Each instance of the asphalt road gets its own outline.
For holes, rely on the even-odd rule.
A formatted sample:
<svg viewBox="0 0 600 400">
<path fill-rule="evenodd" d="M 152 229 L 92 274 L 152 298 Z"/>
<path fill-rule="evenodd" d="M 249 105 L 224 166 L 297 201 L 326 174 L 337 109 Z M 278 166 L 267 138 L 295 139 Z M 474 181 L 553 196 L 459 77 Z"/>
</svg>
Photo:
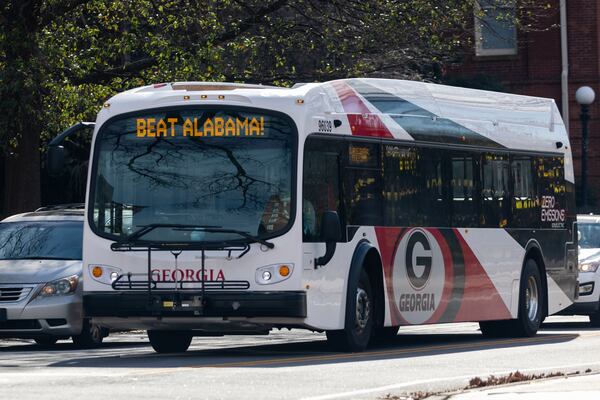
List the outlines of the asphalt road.
<svg viewBox="0 0 600 400">
<path fill-rule="evenodd" d="M 0 340 L 0 399 L 67 399 L 104 400 L 142 398 L 155 399 L 377 399 L 417 392 L 434 392 L 463 388 L 471 378 L 504 375 L 518 370 L 525 373 L 558 372 L 600 372 L 600 330 L 589 328 L 584 317 L 551 317 L 537 337 L 526 339 L 485 339 L 479 334 L 477 324 L 454 324 L 402 328 L 395 342 L 361 353 L 347 354 L 328 351 L 323 335 L 300 331 L 273 332 L 268 336 L 229 336 L 218 338 L 195 338 L 189 351 L 180 355 L 157 355 L 149 346 L 145 333 L 112 334 L 101 348 L 90 350 L 77 350 L 68 341 L 60 342 L 53 348 L 42 348 L 31 341 L 17 340 Z"/>
</svg>

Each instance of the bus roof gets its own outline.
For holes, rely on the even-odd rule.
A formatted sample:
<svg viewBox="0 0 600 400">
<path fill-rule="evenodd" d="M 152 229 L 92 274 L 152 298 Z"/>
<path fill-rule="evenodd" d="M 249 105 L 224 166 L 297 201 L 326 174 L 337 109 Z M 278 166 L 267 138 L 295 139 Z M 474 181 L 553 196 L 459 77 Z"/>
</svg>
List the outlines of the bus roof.
<svg viewBox="0 0 600 400">
<path fill-rule="evenodd" d="M 181 105 L 233 105 L 274 110 L 290 115 L 296 123 L 301 137 L 316 132 L 335 134 L 344 134 L 486 148 L 518 150 L 565 154 L 566 163 L 572 165 L 568 135 L 555 103 L 553 99 L 510 94 L 411 81 L 367 78 L 354 78 L 327 82 L 296 85 L 292 88 L 219 82 L 182 82 L 157 84 L 133 89 L 116 95 L 107 102 L 98 117 L 97 128 L 109 117 L 132 111 Z M 568 172 L 567 180 L 573 180 Z"/>
</svg>

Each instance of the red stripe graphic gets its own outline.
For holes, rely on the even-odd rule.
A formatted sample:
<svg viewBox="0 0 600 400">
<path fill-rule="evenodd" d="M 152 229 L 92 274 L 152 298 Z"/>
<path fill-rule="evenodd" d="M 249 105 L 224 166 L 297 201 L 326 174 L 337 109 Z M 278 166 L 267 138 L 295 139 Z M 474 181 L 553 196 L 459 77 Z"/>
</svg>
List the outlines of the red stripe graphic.
<svg viewBox="0 0 600 400">
<path fill-rule="evenodd" d="M 428 228 L 427 230 L 434 236 L 439 246 L 443 256 L 445 278 L 444 282 L 444 286 L 440 303 L 434 313 L 426 323 L 427 324 L 439 322 L 453 322 L 451 321 L 440 321 L 441 318 L 448 305 L 452 300 L 452 291 L 454 287 L 454 263 L 453 263 L 451 250 L 448 244 L 439 230 L 437 229 Z"/>
<path fill-rule="evenodd" d="M 352 130 L 352 135 L 375 137 L 385 137 L 392 138 L 393 136 L 381 119 L 379 115 L 372 113 L 363 101 L 354 90 L 347 83 L 340 81 L 336 81 L 331 84 L 335 89 L 345 111 Z"/>
<path fill-rule="evenodd" d="M 463 300 L 458 313 L 456 317 L 456 321 L 475 321 L 501 319 L 510 319 L 511 315 L 500 295 L 484 269 L 458 230 L 454 230 L 462 249 L 465 263 L 465 284 Z"/>
</svg>

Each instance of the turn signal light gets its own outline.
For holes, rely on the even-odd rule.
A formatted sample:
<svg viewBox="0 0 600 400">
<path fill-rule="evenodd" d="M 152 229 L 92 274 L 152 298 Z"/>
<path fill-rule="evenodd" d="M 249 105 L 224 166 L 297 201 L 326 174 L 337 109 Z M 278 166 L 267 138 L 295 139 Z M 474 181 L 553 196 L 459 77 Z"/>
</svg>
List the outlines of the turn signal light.
<svg viewBox="0 0 600 400">
<path fill-rule="evenodd" d="M 282 277 L 286 277 L 290 274 L 290 270 L 289 266 L 285 265 L 281 265 L 279 268 L 279 273 Z"/>
<path fill-rule="evenodd" d="M 96 266 L 92 268 L 92 274 L 95 278 L 99 278 L 101 277 L 103 273 L 103 269 L 101 267 L 97 266 Z"/>
</svg>

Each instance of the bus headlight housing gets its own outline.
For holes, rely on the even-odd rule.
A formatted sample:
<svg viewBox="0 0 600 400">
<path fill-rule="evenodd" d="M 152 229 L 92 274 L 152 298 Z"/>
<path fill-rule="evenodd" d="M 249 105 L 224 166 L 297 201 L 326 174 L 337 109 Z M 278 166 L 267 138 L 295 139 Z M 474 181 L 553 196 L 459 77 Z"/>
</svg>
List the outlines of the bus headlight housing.
<svg viewBox="0 0 600 400">
<path fill-rule="evenodd" d="M 89 272 L 89 276 L 94 280 L 101 283 L 105 284 L 110 285 L 122 274 L 122 270 L 119 268 L 111 266 L 95 264 L 90 264 L 88 267 Z"/>
<path fill-rule="evenodd" d="M 79 281 L 80 277 L 79 275 L 72 275 L 74 276 L 67 277 L 52 281 L 44 285 L 39 293 L 39 296 L 44 297 L 57 296 L 71 294 L 75 292 Z"/>
<path fill-rule="evenodd" d="M 290 263 L 285 263 L 283 264 L 275 264 L 262 267 L 257 269 L 255 275 L 255 279 L 257 284 L 264 285 L 278 283 L 287 279 L 292 275 L 294 265 Z"/>
<path fill-rule="evenodd" d="M 579 271 L 582 272 L 595 272 L 599 269 L 600 263 L 596 262 L 591 262 L 589 263 L 580 263 L 578 266 Z"/>
</svg>

